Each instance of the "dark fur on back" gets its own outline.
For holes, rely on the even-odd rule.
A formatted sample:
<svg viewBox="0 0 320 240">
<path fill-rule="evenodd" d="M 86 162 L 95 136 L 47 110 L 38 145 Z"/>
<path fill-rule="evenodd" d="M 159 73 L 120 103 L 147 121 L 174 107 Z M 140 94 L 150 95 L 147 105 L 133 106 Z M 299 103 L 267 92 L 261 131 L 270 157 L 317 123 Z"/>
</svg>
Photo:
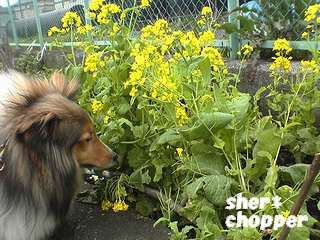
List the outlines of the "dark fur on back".
<svg viewBox="0 0 320 240">
<path fill-rule="evenodd" d="M 25 239 L 35 240 L 44 238 L 52 232 L 58 222 L 67 215 L 77 187 L 78 175 L 77 177 L 78 164 L 73 158 L 71 151 L 72 146 L 78 141 L 84 124 L 91 121 L 88 115 L 73 101 L 78 90 L 78 86 L 76 82 L 67 83 L 62 76 L 56 75 L 49 81 L 29 78 L 12 71 L 6 78 L 13 79 L 13 87 L 2 102 L 0 108 L 0 144 L 6 143 L 3 155 L 5 167 L 0 173 L 0 240 Z"/>
</svg>

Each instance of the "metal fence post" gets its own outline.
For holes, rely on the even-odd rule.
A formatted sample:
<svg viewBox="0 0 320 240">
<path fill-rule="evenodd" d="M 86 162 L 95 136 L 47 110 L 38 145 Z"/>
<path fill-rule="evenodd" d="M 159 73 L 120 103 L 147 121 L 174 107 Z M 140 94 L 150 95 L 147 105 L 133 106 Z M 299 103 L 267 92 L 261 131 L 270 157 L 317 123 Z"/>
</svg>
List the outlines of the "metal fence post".
<svg viewBox="0 0 320 240">
<path fill-rule="evenodd" d="M 230 58 L 235 59 L 237 58 L 237 53 L 239 50 L 239 38 L 237 34 L 236 33 L 232 33 L 229 37 L 230 47 L 231 47 L 230 52 Z M 228 10 L 229 12 L 237 7 L 239 7 L 239 0 L 235 0 L 231 1 L 229 0 L 228 3 Z M 234 12 L 230 14 L 228 18 L 229 22 L 232 23 L 236 24 L 238 28 L 239 22 L 234 18 L 237 16 L 237 12 Z"/>
<path fill-rule="evenodd" d="M 33 0 L 34 8 L 35 15 L 37 28 L 39 40 L 40 46 L 40 48 L 43 48 L 44 43 L 43 42 L 43 36 L 42 32 L 40 19 L 39 14 L 39 12 L 37 0 Z"/>
<path fill-rule="evenodd" d="M 11 1 L 7 0 L 7 4 L 8 8 L 9 16 L 11 24 L 12 30 L 14 41 L 16 48 L 19 48 L 19 43 L 17 35 L 16 27 L 14 21 L 14 17 L 13 12 L 11 7 L 10 2 Z"/>
<path fill-rule="evenodd" d="M 85 12 L 85 20 L 87 25 L 91 25 L 92 24 L 91 20 L 88 15 L 88 12 L 85 11 L 89 11 L 89 1 L 87 0 L 83 0 Z M 88 38 L 91 39 L 92 39 L 91 31 L 90 30 L 87 34 Z"/>
</svg>

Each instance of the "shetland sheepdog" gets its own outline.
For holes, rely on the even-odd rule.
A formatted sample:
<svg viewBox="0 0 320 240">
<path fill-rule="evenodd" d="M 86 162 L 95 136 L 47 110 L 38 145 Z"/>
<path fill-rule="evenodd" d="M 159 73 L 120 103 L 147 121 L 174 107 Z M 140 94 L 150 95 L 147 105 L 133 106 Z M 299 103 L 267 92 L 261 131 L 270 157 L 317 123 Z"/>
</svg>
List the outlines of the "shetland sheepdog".
<svg viewBox="0 0 320 240">
<path fill-rule="evenodd" d="M 63 76 L 57 73 L 53 74 L 49 80 L 43 80 L 29 77 L 13 71 L 6 73 L 0 74 L 0 240 L 39 240 L 45 239 L 52 234 L 55 228 L 67 216 L 78 185 L 78 169 L 82 166 L 93 166 L 103 168 L 110 167 L 117 158 L 116 154 L 99 140 L 95 132 L 93 123 L 89 115 L 74 102 L 79 88 L 77 81 L 67 82 Z"/>
</svg>

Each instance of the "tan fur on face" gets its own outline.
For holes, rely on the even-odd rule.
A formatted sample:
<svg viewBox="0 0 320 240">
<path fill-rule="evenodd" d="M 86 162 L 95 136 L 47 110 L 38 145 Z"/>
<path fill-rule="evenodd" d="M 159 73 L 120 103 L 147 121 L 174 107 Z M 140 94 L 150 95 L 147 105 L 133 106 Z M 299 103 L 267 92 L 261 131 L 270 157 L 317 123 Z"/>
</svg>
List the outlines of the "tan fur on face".
<svg viewBox="0 0 320 240">
<path fill-rule="evenodd" d="M 93 129 L 93 124 L 88 123 L 84 127 L 82 133 L 78 142 L 72 147 L 71 151 L 74 159 L 81 165 L 92 165 L 98 167 L 105 168 L 111 166 L 113 162 L 114 152 L 99 140 Z"/>
</svg>

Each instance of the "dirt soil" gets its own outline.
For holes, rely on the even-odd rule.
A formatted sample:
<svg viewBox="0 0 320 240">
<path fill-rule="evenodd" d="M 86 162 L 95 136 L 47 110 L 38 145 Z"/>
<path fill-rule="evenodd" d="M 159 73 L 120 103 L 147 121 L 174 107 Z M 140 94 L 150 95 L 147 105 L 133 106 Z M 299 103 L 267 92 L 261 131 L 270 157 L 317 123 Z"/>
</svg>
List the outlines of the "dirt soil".
<svg viewBox="0 0 320 240">
<path fill-rule="evenodd" d="M 155 227 L 153 227 L 154 221 L 149 218 L 141 218 L 138 212 L 133 209 L 129 209 L 128 211 L 121 211 L 116 213 L 110 210 L 108 211 L 102 211 L 99 205 L 86 204 L 77 202 L 75 202 L 73 212 L 67 222 L 61 226 L 49 240 L 166 240 L 170 239 L 170 230 L 163 225 L 159 224 Z"/>
</svg>

